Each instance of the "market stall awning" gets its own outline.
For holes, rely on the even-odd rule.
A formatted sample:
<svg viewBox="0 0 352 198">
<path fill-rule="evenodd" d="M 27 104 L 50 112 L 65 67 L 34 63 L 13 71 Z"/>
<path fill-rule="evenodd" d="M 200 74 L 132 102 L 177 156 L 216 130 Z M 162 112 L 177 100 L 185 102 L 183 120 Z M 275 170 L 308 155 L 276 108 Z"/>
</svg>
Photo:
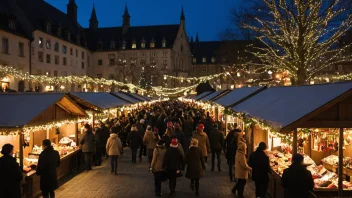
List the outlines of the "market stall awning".
<svg viewBox="0 0 352 198">
<path fill-rule="evenodd" d="M 125 105 L 130 105 L 131 103 L 105 92 L 70 92 L 69 95 L 72 96 L 75 101 L 80 104 L 89 108 L 92 108 L 96 110 L 100 109 L 104 109 L 115 108 Z"/>
<path fill-rule="evenodd" d="M 238 103 L 262 90 L 266 88 L 264 87 L 245 87 L 243 88 L 238 88 L 233 90 L 227 94 L 221 97 L 214 101 L 216 103 L 224 107 L 228 107 L 236 104 L 237 103 Z"/>
<path fill-rule="evenodd" d="M 210 100 L 211 100 L 216 97 L 222 94 L 228 90 L 223 91 L 225 90 L 219 90 L 221 91 L 216 91 L 210 94 L 199 100 L 200 101 L 204 103 Z"/>
<path fill-rule="evenodd" d="M 206 91 L 208 92 L 204 92 L 194 98 L 195 101 L 198 101 L 203 98 L 212 93 L 214 92 L 210 91 Z"/>
<path fill-rule="evenodd" d="M 131 96 L 126 93 L 122 92 L 112 92 L 114 93 L 110 93 L 120 98 L 129 102 L 133 104 L 140 103 L 141 101 Z"/>
<path fill-rule="evenodd" d="M 352 127 L 352 118 L 348 112 L 352 110 L 351 99 L 352 101 L 352 83 L 339 83 L 304 86 L 278 87 L 274 87 L 268 88 L 251 97 L 232 108 L 234 111 L 248 114 L 248 115 L 266 123 L 275 130 L 283 132 L 289 132 L 295 128 L 314 127 L 325 127 L 329 128 L 340 127 Z M 336 105 L 337 104 L 349 97 L 349 101 L 342 105 Z M 321 115 L 318 121 L 311 120 L 320 113 Z M 325 113 L 323 112 L 333 107 L 333 105 L 337 106 Z M 336 121 L 330 121 L 334 115 Z"/>
<path fill-rule="evenodd" d="M 38 121 L 42 113 L 46 113 L 46 115 L 40 120 L 45 121 L 43 120 L 50 121 L 60 119 L 66 119 L 65 115 L 59 114 L 54 110 L 52 111 L 57 113 L 50 113 L 51 109 L 55 108 L 55 105 L 68 114 L 74 116 L 78 116 L 85 117 L 86 113 L 64 93 L 14 93 L 10 94 L 0 94 L 0 128 L 7 128 L 22 127 L 26 125 L 31 125 Z"/>
<path fill-rule="evenodd" d="M 129 95 L 141 101 L 142 102 L 147 102 L 148 100 L 140 95 L 139 95 L 135 93 L 126 93 Z"/>
</svg>

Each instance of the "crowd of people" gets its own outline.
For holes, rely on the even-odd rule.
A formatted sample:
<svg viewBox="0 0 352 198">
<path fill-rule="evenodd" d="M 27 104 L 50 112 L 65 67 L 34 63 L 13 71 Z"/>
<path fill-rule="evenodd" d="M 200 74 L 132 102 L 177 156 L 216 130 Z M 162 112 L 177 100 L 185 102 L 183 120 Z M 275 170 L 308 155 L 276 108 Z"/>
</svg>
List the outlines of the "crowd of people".
<svg viewBox="0 0 352 198">
<path fill-rule="evenodd" d="M 118 118 L 102 122 L 94 126 L 84 124 L 84 131 L 79 142 L 84 158 L 86 172 L 92 170 L 92 166 L 100 166 L 103 160 L 109 158 L 111 166 L 111 174 L 118 174 L 118 162 L 119 156 L 123 155 L 125 146 L 131 149 L 131 163 L 136 164 L 138 160 L 142 164 L 143 156 L 147 156 L 149 167 L 149 172 L 153 173 L 155 186 L 155 196 L 162 196 L 161 186 L 162 182 L 168 181 L 171 195 L 176 194 L 177 178 L 182 177 L 185 170 L 185 177 L 190 180 L 190 189 L 195 192 L 196 197 L 200 196 L 199 190 L 200 186 L 200 179 L 205 176 L 204 171 L 207 167 L 208 156 L 211 152 L 211 171 L 221 171 L 221 155 L 223 151 L 227 161 L 230 182 L 237 182 L 231 191 L 239 197 L 244 197 L 244 189 L 250 173 L 256 188 L 256 197 L 265 198 L 267 193 L 270 169 L 269 159 L 265 152 L 267 148 L 265 143 L 261 142 L 256 150 L 247 159 L 247 146 L 244 132 L 235 126 L 225 137 L 222 123 L 214 121 L 210 114 L 193 103 L 186 103 L 178 101 L 167 101 L 139 107 L 126 115 L 122 115 Z M 303 166 L 303 157 L 297 154 L 292 157 L 293 164 L 283 173 L 282 184 L 285 190 L 285 197 L 306 197 L 308 193 L 313 187 L 313 181 L 309 171 Z M 41 178 L 41 189 L 44 197 L 55 197 L 54 191 L 58 186 L 56 176 L 56 167 L 60 165 L 59 153 L 52 148 L 50 140 L 43 140 L 43 151 L 40 155 L 37 171 Z M 19 197 L 20 183 L 23 178 L 18 165 L 13 157 L 13 145 L 5 144 L 1 151 L 4 156 L 0 160 L 0 175 L 6 175 L 11 181 L 0 179 L 0 197 Z M 298 173 L 299 178 L 295 177 Z"/>
</svg>

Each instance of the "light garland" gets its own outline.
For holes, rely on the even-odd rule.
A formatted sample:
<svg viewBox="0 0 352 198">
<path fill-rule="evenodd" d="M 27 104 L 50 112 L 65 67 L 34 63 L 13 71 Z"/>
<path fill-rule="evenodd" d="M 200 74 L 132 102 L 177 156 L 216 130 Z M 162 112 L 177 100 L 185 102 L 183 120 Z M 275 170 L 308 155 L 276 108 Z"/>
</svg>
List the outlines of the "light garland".
<svg viewBox="0 0 352 198">
<path fill-rule="evenodd" d="M 226 77 L 226 75 L 230 75 L 230 72 L 222 72 L 220 73 L 207 76 L 195 77 L 183 77 L 167 75 L 164 75 L 164 79 L 166 80 L 167 78 L 180 80 L 183 81 L 191 82 L 194 81 L 199 82 L 197 81 L 202 82 L 209 80 L 213 80 L 212 79 L 225 75 Z"/>
</svg>

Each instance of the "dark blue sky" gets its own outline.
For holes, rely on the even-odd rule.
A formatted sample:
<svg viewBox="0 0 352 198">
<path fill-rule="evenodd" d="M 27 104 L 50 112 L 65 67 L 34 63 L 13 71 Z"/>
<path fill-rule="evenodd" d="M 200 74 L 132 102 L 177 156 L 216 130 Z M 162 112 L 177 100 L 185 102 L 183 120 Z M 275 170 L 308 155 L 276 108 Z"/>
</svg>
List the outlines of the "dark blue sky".
<svg viewBox="0 0 352 198">
<path fill-rule="evenodd" d="M 236 0 L 76 0 L 76 4 L 78 5 L 78 19 L 80 24 L 84 27 L 88 27 L 88 25 L 93 3 L 94 1 L 96 9 L 100 27 L 120 26 L 122 22 L 122 17 L 124 9 L 125 3 L 127 3 L 131 17 L 131 26 L 153 25 L 168 24 L 175 24 L 179 23 L 181 8 L 183 4 L 186 17 L 186 26 L 188 36 L 195 36 L 198 31 L 200 41 L 219 40 L 219 32 L 220 32 L 229 25 L 229 21 L 230 9 L 236 5 Z M 46 0 L 47 2 L 66 13 L 66 6 L 69 0 Z"/>
</svg>

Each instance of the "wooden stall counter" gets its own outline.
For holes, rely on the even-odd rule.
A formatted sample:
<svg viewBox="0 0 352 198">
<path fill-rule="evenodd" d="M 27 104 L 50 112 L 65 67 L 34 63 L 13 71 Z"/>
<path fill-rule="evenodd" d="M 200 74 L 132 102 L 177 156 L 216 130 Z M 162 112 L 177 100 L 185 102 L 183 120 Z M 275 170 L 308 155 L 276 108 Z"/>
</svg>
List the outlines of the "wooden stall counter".
<svg viewBox="0 0 352 198">
<path fill-rule="evenodd" d="M 60 179 L 72 172 L 75 168 L 78 168 L 78 153 L 80 152 L 80 148 L 76 150 L 71 152 L 66 155 L 62 156 L 60 159 L 60 165 L 57 169 L 57 178 Z M 36 197 L 40 195 L 41 194 L 40 185 L 40 176 L 36 175 L 36 171 L 35 170 L 31 170 L 31 171 L 25 174 L 25 179 L 26 183 L 24 188 L 25 194 L 28 197 Z"/>
</svg>

